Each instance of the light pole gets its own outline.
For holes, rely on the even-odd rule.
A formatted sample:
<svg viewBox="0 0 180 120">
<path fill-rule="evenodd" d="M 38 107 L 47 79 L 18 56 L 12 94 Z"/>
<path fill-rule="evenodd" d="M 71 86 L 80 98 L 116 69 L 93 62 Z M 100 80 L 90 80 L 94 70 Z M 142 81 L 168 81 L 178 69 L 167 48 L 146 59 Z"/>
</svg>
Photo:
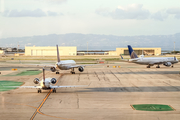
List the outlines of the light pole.
<svg viewBox="0 0 180 120">
<path fill-rule="evenodd" d="M 88 54 L 88 41 L 87 43 L 87 56 Z"/>
<path fill-rule="evenodd" d="M 18 43 L 17 50 L 17 55 L 18 53 L 19 45 L 19 41 Z"/>
<path fill-rule="evenodd" d="M 175 53 L 175 41 L 174 43 L 174 55 Z"/>
</svg>

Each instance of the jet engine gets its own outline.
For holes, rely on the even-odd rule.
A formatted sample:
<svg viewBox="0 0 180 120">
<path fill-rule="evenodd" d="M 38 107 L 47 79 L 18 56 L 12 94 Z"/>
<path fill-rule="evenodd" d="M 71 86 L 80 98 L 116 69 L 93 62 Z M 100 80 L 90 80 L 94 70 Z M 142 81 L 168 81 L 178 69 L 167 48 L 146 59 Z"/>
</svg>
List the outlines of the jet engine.
<svg viewBox="0 0 180 120">
<path fill-rule="evenodd" d="M 58 81 L 54 78 L 52 78 L 51 81 L 52 84 L 54 84 Z"/>
<path fill-rule="evenodd" d="M 85 71 L 84 70 L 84 66 L 83 68 L 82 66 L 77 69 L 81 72 Z"/>
<path fill-rule="evenodd" d="M 164 65 L 168 67 L 170 67 L 172 65 L 171 62 L 167 62 L 162 65 Z"/>
<path fill-rule="evenodd" d="M 39 83 L 39 79 L 37 78 L 35 78 L 33 82 L 36 84 L 38 84 Z"/>
<path fill-rule="evenodd" d="M 50 69 L 53 73 L 54 71 L 55 73 L 56 69 L 55 67 L 51 67 Z"/>
</svg>

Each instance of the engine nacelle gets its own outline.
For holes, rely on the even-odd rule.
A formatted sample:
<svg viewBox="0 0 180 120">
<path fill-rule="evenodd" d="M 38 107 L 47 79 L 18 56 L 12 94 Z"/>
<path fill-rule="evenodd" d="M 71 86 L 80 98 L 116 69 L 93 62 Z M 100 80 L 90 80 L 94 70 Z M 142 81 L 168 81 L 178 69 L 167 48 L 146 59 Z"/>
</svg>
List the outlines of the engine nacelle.
<svg viewBox="0 0 180 120">
<path fill-rule="evenodd" d="M 54 78 L 52 78 L 51 81 L 52 84 L 54 84 L 58 81 Z"/>
<path fill-rule="evenodd" d="M 162 65 L 164 65 L 168 67 L 172 65 L 172 63 L 171 62 L 167 62 Z"/>
<path fill-rule="evenodd" d="M 83 72 L 84 71 L 84 67 L 80 67 L 77 69 L 81 72 Z"/>
<path fill-rule="evenodd" d="M 33 82 L 36 84 L 38 84 L 39 83 L 39 79 L 37 78 L 35 78 Z"/>
<path fill-rule="evenodd" d="M 55 73 L 56 69 L 55 67 L 51 67 L 50 69 L 53 73 L 54 71 Z"/>
</svg>

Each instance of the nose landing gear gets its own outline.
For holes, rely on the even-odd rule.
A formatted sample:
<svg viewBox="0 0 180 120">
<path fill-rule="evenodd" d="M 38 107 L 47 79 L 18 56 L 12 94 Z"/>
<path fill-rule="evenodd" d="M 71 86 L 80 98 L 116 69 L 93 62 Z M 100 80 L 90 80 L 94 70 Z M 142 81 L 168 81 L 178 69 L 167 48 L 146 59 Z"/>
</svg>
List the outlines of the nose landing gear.
<svg viewBox="0 0 180 120">
<path fill-rule="evenodd" d="M 56 93 L 56 89 L 54 87 L 53 92 L 54 93 Z"/>
<path fill-rule="evenodd" d="M 73 67 L 71 73 L 74 74 L 75 74 L 74 69 Z"/>
<path fill-rule="evenodd" d="M 41 89 L 38 89 L 38 93 L 41 93 Z"/>
</svg>

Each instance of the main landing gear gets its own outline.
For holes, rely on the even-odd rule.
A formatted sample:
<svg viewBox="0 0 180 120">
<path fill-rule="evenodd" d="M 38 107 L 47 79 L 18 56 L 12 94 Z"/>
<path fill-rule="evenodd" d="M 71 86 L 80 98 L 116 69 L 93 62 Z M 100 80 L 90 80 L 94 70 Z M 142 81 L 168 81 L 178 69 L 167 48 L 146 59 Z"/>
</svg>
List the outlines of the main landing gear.
<svg viewBox="0 0 180 120">
<path fill-rule="evenodd" d="M 75 74 L 74 69 L 73 67 L 71 73 L 74 74 Z"/>
<path fill-rule="evenodd" d="M 56 93 L 56 89 L 54 87 L 53 92 L 54 93 Z"/>
<path fill-rule="evenodd" d="M 173 63 L 171 67 L 175 67 L 173 65 Z"/>
<path fill-rule="evenodd" d="M 159 64 L 157 67 L 156 65 L 156 68 L 160 68 Z"/>
<path fill-rule="evenodd" d="M 41 89 L 38 89 L 38 93 L 41 93 Z"/>
<path fill-rule="evenodd" d="M 59 74 L 59 72 L 56 72 L 56 74 Z"/>
<path fill-rule="evenodd" d="M 150 65 L 148 65 L 147 68 L 150 68 Z"/>
<path fill-rule="evenodd" d="M 75 72 L 71 71 L 71 74 L 75 74 Z"/>
</svg>

